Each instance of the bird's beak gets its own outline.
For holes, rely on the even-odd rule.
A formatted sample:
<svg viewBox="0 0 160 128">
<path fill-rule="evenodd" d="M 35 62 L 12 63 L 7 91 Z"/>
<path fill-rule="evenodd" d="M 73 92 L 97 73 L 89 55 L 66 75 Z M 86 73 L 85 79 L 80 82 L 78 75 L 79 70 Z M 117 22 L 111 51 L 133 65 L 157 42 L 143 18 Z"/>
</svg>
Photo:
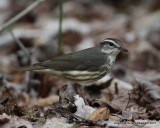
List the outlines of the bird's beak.
<svg viewBox="0 0 160 128">
<path fill-rule="evenodd" d="M 123 52 L 128 52 L 128 50 L 122 47 L 119 47 L 118 49 Z"/>
</svg>

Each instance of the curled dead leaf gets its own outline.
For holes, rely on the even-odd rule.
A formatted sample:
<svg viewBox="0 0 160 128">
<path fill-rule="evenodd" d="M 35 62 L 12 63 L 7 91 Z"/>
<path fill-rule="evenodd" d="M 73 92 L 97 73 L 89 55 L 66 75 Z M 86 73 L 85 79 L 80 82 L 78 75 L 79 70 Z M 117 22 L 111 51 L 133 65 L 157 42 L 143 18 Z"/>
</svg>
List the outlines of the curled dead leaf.
<svg viewBox="0 0 160 128">
<path fill-rule="evenodd" d="M 109 116 L 110 112 L 108 108 L 100 108 L 98 109 L 97 109 L 91 113 L 90 117 L 89 115 L 89 120 L 95 121 L 102 120 L 108 120 L 109 118 Z"/>
</svg>

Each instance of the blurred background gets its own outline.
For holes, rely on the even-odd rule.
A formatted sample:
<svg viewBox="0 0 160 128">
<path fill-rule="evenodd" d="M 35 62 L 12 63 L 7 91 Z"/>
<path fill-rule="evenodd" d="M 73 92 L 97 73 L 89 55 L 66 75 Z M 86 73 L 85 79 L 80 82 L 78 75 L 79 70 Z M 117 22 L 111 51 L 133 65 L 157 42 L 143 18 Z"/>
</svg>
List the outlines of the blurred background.
<svg viewBox="0 0 160 128">
<path fill-rule="evenodd" d="M 115 78 L 131 83 L 137 76 L 160 85 L 160 0 L 90 0 L 66 0 L 62 1 L 56 0 L 46 0 L 40 4 L 16 22 L 0 33 L 0 72 L 8 86 L 22 91 L 29 92 L 30 95 L 41 97 L 46 97 L 53 93 L 57 95 L 58 89 L 66 83 L 48 74 L 42 74 L 36 73 L 15 71 L 16 68 L 33 64 L 33 63 L 46 60 L 58 55 L 73 52 L 94 46 L 104 39 L 110 37 L 120 39 L 125 47 L 130 52 L 128 53 L 118 55 L 117 61 L 110 75 Z M 2 27 L 4 23 L 16 15 L 34 2 L 36 0 L 0 0 L 0 26 Z M 62 5 L 63 14 L 62 23 L 62 33 L 59 37 L 60 14 L 60 5 Z M 21 41 L 20 45 L 16 40 Z M 21 46 L 22 43 L 25 47 Z"/>
</svg>

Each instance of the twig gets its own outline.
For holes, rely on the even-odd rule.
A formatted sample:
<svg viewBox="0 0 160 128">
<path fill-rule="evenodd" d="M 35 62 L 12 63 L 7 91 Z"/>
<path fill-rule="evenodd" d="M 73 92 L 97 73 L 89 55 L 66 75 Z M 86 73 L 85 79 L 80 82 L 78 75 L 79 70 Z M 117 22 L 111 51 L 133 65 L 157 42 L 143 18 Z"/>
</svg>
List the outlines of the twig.
<svg viewBox="0 0 160 128">
<path fill-rule="evenodd" d="M 128 93 L 128 97 L 129 95 L 128 100 L 125 110 L 126 110 L 129 104 L 130 100 L 130 93 Z"/>
<path fill-rule="evenodd" d="M 10 33 L 12 37 L 20 48 L 22 49 L 28 58 L 30 58 L 30 53 L 29 52 L 25 47 L 21 41 L 14 35 L 13 31 L 10 31 Z"/>
<path fill-rule="evenodd" d="M 45 1 L 46 0 L 37 0 L 34 2 L 25 9 L 9 20 L 0 27 L 0 32 L 4 31 L 4 30 L 17 21 L 28 13 L 35 8 L 41 3 Z"/>
<path fill-rule="evenodd" d="M 58 51 L 59 55 L 61 52 L 62 38 L 62 27 L 63 13 L 63 0 L 59 0 L 60 4 L 59 2 L 59 10 L 60 14 L 59 21 L 59 26 L 58 39 Z"/>
<path fill-rule="evenodd" d="M 6 90 L 7 93 L 12 100 L 15 105 L 17 105 L 15 98 L 13 97 L 9 90 L 6 86 L 4 86 Z"/>
<path fill-rule="evenodd" d="M 8 88 L 7 88 L 5 83 L 3 81 L 4 77 L 2 77 L 4 76 L 0 77 L 0 86 L 5 88 L 6 91 L 10 98 L 14 101 L 14 99 Z"/>
</svg>

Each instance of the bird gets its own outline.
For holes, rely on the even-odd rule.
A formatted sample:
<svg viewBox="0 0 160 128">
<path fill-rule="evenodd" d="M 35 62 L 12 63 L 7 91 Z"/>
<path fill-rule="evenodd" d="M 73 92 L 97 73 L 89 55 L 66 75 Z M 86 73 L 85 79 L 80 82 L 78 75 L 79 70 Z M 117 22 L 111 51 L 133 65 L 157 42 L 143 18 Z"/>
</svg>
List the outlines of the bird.
<svg viewBox="0 0 160 128">
<path fill-rule="evenodd" d="M 32 66 L 22 67 L 17 70 L 30 71 L 32 71 L 50 73 L 53 75 L 72 82 L 81 84 L 85 84 L 94 82 L 100 79 L 106 75 L 110 72 L 114 64 L 118 54 L 121 52 L 128 52 L 128 50 L 124 48 L 120 40 L 113 38 L 106 38 L 97 45 L 93 47 L 89 48 L 79 51 L 55 57 L 49 60 L 33 64 Z"/>
</svg>

